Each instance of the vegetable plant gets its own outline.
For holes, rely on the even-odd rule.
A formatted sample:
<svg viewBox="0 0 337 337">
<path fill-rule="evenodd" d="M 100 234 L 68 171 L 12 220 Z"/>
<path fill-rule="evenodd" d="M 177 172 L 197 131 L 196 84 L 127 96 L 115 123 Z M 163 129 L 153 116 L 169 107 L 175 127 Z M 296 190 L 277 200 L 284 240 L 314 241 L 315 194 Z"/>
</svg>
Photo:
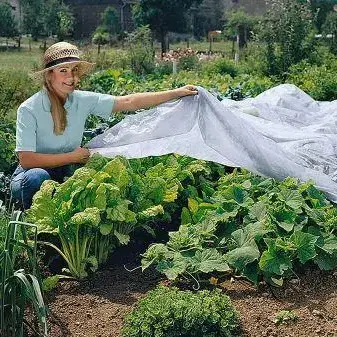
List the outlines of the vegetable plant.
<svg viewBox="0 0 337 337">
<path fill-rule="evenodd" d="M 149 292 L 146 297 L 139 301 L 136 307 L 125 319 L 122 331 L 122 335 L 126 337 L 153 337 L 157 336 L 186 337 L 224 337 L 237 336 L 238 320 L 238 316 L 231 303 L 229 297 L 216 290 L 211 292 L 206 290 L 195 293 L 190 291 L 182 291 L 174 287 L 170 288 L 162 286 L 158 286 L 155 290 Z"/>
<path fill-rule="evenodd" d="M 41 336 L 47 336 L 47 321 L 46 323 L 47 310 L 43 298 L 40 281 L 37 268 L 36 248 L 37 228 L 35 225 L 15 220 L 9 222 L 4 247 L 0 254 L 0 299 L 1 303 L 0 320 L 1 336 L 8 336 L 19 337 L 24 336 L 25 331 L 24 327 L 29 326 L 37 334 Z M 23 269 L 16 270 L 15 263 L 18 256 L 19 248 L 23 248 L 28 258 L 28 263 L 32 273 L 29 273 Z M 28 305 L 32 306 L 37 318 L 39 331 L 35 331 L 31 325 L 25 320 L 25 312 Z M 33 229 L 33 243 L 28 238 L 28 232 Z"/>
</svg>

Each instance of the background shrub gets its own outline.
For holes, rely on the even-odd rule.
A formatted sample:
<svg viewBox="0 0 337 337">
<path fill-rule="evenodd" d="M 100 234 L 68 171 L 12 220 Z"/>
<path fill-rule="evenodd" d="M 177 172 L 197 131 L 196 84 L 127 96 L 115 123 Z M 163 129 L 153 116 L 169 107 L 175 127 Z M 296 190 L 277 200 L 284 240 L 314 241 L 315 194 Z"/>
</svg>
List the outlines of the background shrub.
<svg viewBox="0 0 337 337">
<path fill-rule="evenodd" d="M 0 119 L 7 117 L 15 118 L 15 112 L 18 106 L 30 96 L 38 90 L 39 90 L 39 83 L 35 82 L 29 77 L 27 73 L 17 71 L 0 69 Z"/>
<path fill-rule="evenodd" d="M 222 294 L 218 291 L 200 291 L 196 293 L 189 291 L 181 291 L 176 288 L 171 288 L 160 286 L 150 292 L 140 301 L 136 307 L 125 319 L 125 323 L 121 334 L 126 337 L 155 337 L 159 336 L 166 337 L 224 337 L 237 336 L 234 333 L 238 326 L 238 318 L 228 296 Z"/>
<path fill-rule="evenodd" d="M 234 78 L 238 73 L 238 69 L 235 64 L 233 60 L 229 60 L 224 58 L 220 58 L 213 61 L 208 61 L 203 64 L 203 70 L 207 75 L 218 74 L 224 75 L 227 74 Z"/>
<path fill-rule="evenodd" d="M 329 64 L 324 64 L 320 66 L 315 65 L 311 65 L 307 62 L 304 61 L 298 64 L 291 67 L 287 82 L 294 84 L 303 90 L 316 100 L 323 101 L 329 101 L 337 99 L 337 79 L 336 75 L 337 67 L 337 60 L 329 62 Z"/>
<path fill-rule="evenodd" d="M 184 56 L 180 57 L 178 65 L 178 69 L 181 70 L 193 70 L 198 68 L 199 64 L 198 57 L 195 55 L 190 55 L 188 56 Z"/>
</svg>

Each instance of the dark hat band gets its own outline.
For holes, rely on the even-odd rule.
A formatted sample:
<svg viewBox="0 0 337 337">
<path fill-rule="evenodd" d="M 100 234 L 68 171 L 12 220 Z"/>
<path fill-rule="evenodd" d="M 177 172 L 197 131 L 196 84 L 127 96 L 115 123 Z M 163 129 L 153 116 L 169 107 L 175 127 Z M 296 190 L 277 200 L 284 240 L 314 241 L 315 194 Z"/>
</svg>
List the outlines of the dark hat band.
<svg viewBox="0 0 337 337">
<path fill-rule="evenodd" d="M 60 58 L 50 62 L 45 65 L 45 69 L 55 66 L 59 64 L 67 62 L 79 61 L 81 60 L 77 57 L 63 57 L 65 58 Z"/>
</svg>

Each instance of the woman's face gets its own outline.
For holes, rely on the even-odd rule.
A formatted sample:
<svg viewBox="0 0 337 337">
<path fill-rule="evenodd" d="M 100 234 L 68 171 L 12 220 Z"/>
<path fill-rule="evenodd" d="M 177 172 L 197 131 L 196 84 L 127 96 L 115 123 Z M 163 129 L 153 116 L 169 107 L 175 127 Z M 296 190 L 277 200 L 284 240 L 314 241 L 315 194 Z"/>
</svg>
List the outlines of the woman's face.
<svg viewBox="0 0 337 337">
<path fill-rule="evenodd" d="M 51 75 L 51 84 L 58 95 L 63 98 L 66 98 L 69 93 L 73 92 L 79 80 L 78 67 L 77 65 L 66 65 L 64 66 L 60 66 L 52 70 Z"/>
</svg>

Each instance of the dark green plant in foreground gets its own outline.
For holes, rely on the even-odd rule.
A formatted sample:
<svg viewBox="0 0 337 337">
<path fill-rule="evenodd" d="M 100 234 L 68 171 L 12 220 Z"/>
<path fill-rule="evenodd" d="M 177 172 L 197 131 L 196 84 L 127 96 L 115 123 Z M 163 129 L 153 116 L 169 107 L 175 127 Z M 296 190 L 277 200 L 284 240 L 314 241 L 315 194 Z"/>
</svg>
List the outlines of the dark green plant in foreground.
<svg viewBox="0 0 337 337">
<path fill-rule="evenodd" d="M 171 288 L 161 286 L 148 293 L 146 297 L 139 301 L 137 306 L 125 319 L 122 335 L 126 337 L 202 337 L 225 337 L 236 336 L 235 332 L 238 326 L 238 317 L 232 305 L 228 296 L 224 295 L 219 291 L 215 291 L 211 292 L 206 290 L 195 293 L 188 291 L 181 291 L 176 287 Z"/>
<path fill-rule="evenodd" d="M 37 226 L 19 221 L 17 221 L 20 215 L 18 212 L 15 221 L 10 221 L 8 227 L 4 247 L 0 254 L 0 335 L 8 337 L 22 337 L 25 333 L 25 326 L 29 326 L 32 328 L 31 324 L 25 319 L 25 312 L 28 305 L 35 311 L 40 331 L 34 331 L 36 336 L 47 336 L 46 309 L 37 275 L 37 263 L 36 248 Z M 28 268 L 31 269 L 29 273 L 22 269 L 17 270 L 15 266 L 21 250 L 28 257 Z M 33 229 L 34 234 L 34 238 L 33 242 L 29 241 L 27 232 Z"/>
</svg>

